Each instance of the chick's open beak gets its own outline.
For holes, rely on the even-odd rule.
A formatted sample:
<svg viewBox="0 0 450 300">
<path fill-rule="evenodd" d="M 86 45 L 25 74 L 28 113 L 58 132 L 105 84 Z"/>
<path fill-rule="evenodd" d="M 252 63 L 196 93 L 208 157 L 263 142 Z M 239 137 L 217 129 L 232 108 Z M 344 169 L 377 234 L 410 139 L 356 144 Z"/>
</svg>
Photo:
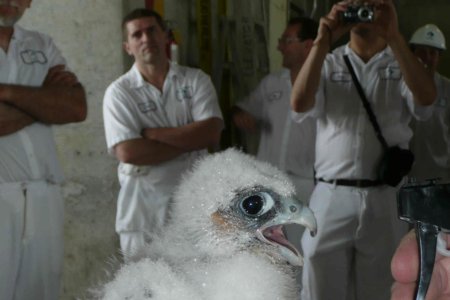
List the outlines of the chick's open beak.
<svg viewBox="0 0 450 300">
<path fill-rule="evenodd" d="M 257 231 L 257 237 L 264 242 L 276 246 L 282 256 L 286 258 L 289 263 L 296 266 L 300 266 L 303 264 L 303 260 L 298 250 L 287 239 L 283 231 L 283 226 L 289 224 L 297 224 L 305 227 L 310 230 L 312 236 L 316 235 L 317 227 L 316 220 L 312 211 L 305 205 L 301 203 L 295 198 L 286 198 L 281 201 L 282 204 L 274 218 L 260 227 Z"/>
</svg>

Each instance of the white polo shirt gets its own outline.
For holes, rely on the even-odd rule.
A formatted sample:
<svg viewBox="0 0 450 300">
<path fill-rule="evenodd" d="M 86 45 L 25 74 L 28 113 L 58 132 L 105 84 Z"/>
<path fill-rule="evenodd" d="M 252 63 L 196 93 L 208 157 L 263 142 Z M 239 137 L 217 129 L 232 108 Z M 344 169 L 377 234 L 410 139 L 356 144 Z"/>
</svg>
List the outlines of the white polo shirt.
<svg viewBox="0 0 450 300">
<path fill-rule="evenodd" d="M 291 174 L 305 178 L 313 179 L 314 152 L 316 128 L 316 120 L 311 118 L 306 119 L 301 123 L 294 122 L 290 117 L 290 96 L 292 87 L 289 70 L 285 68 L 277 72 L 272 73 L 263 78 L 255 90 L 249 96 L 246 100 L 235 104 L 258 119 L 262 125 L 257 156 L 258 159 L 268 162 Z"/>
<path fill-rule="evenodd" d="M 222 118 L 215 90 L 209 77 L 202 70 L 172 64 L 165 80 L 162 93 L 156 88 L 145 81 L 135 65 L 130 70 L 115 81 L 108 87 L 105 93 L 103 107 L 104 123 L 108 152 L 112 153 L 115 145 L 126 140 L 141 138 L 141 132 L 143 128 L 177 127 L 214 117 Z M 157 165 L 147 166 L 137 166 L 123 163 L 119 163 L 118 174 L 121 188 L 118 198 L 118 205 L 116 223 L 116 232 L 147 230 L 153 227 L 157 228 L 163 224 L 164 218 L 157 212 L 165 209 L 175 186 L 178 182 L 182 173 L 187 170 L 198 157 L 207 153 L 206 150 L 189 152 L 169 161 Z"/>
<path fill-rule="evenodd" d="M 320 83 L 316 96 L 315 106 L 309 112 L 294 115 L 295 120 L 301 120 L 307 116 L 318 118 L 316 146 L 316 160 L 315 167 L 318 178 L 323 178 L 327 180 L 338 179 L 370 179 L 374 181 L 377 177 L 376 172 L 382 153 L 382 148 L 362 103 L 343 58 L 343 54 L 348 54 L 353 67 L 376 116 L 382 132 L 389 145 L 399 145 L 407 149 L 412 132 L 408 125 L 412 115 L 418 118 L 427 118 L 431 112 L 429 108 L 419 106 L 414 103 L 412 94 L 404 81 L 399 67 L 389 47 L 375 55 L 366 64 L 346 45 L 334 50 L 332 54 L 328 54 L 323 65 Z"/>
<path fill-rule="evenodd" d="M 12 134 L 0 137 L 0 183 L 36 180 L 45 180 L 59 184 L 63 179 L 63 173 L 58 163 L 56 149 L 51 126 L 36 122 Z M 60 64 L 66 64 L 65 60 L 49 36 L 33 31 L 26 30 L 16 25 L 7 54 L 0 48 L 0 83 L 30 86 L 41 86 L 50 67 Z"/>
<path fill-rule="evenodd" d="M 450 80 L 436 72 L 435 77 L 435 82 L 438 94 L 438 97 L 432 107 L 433 111 L 432 115 L 429 119 L 422 121 L 417 121 L 413 122 L 412 126 L 414 134 L 411 144 L 411 148 L 415 155 L 415 162 L 411 171 L 410 175 L 418 180 L 422 180 L 440 177 L 444 179 L 450 179 Z"/>
</svg>

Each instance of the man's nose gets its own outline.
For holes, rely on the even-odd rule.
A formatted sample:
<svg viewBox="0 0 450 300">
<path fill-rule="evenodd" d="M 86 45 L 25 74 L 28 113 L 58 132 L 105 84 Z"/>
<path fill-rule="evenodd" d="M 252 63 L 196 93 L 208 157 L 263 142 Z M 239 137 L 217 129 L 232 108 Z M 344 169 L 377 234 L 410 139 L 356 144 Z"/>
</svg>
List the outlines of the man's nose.
<svg viewBox="0 0 450 300">
<path fill-rule="evenodd" d="M 149 41 L 151 38 L 151 34 L 149 32 L 145 32 L 142 34 L 142 38 L 141 40 L 145 42 Z"/>
<path fill-rule="evenodd" d="M 277 46 L 277 50 L 281 52 L 282 53 L 283 53 L 285 46 L 285 44 L 283 43 L 278 42 Z"/>
</svg>

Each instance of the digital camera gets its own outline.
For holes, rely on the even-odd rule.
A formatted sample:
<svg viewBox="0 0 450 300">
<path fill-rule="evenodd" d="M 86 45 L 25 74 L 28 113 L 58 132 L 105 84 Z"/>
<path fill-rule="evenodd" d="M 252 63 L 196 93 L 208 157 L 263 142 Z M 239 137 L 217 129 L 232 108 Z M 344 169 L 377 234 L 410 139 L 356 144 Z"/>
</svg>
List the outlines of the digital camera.
<svg viewBox="0 0 450 300">
<path fill-rule="evenodd" d="M 342 13 L 343 21 L 346 23 L 365 23 L 372 22 L 374 18 L 374 11 L 372 6 L 363 5 L 361 6 L 348 6 L 346 11 Z"/>
</svg>

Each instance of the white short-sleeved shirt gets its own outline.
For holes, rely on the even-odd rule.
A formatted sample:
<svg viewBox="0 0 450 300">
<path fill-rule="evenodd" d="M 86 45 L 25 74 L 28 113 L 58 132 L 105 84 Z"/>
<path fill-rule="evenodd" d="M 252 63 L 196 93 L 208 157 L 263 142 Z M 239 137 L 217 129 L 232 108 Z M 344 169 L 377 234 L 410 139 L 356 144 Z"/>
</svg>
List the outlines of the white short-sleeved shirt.
<svg viewBox="0 0 450 300">
<path fill-rule="evenodd" d="M 36 122 L 12 134 L 0 137 L 0 183 L 36 180 L 45 180 L 59 184 L 63 179 L 63 173 L 58 163 L 56 149 L 51 126 Z M 33 31 L 26 30 L 16 25 L 7 54 L 0 48 L 0 83 L 21 85 L 37 87 L 41 86 L 50 68 L 59 64 L 66 64 L 65 60 L 49 36 Z"/>
<path fill-rule="evenodd" d="M 377 177 L 376 172 L 382 153 L 382 148 L 362 103 L 343 58 L 344 53 L 348 55 L 358 78 L 371 105 L 388 145 L 399 145 L 407 149 L 412 132 L 408 125 L 413 115 L 418 118 L 427 118 L 431 112 L 429 108 L 416 105 L 411 92 L 404 81 L 398 64 L 389 47 L 377 54 L 365 63 L 346 45 L 338 48 L 326 57 L 323 65 L 320 83 L 316 95 L 315 106 L 308 112 L 294 115 L 295 120 L 301 120 L 307 116 L 312 116 L 318 119 L 316 146 L 316 160 L 315 167 L 318 178 L 323 178 L 327 180 L 338 179 L 370 179 L 374 181 Z"/>
<path fill-rule="evenodd" d="M 435 81 L 438 97 L 433 106 L 433 111 L 432 115 L 428 120 L 416 121 L 412 123 L 414 134 L 411 144 L 411 148 L 415 155 L 415 162 L 411 171 L 410 175 L 418 180 L 422 180 L 436 178 L 450 179 L 450 80 L 436 72 L 435 77 Z"/>
<path fill-rule="evenodd" d="M 141 131 L 145 128 L 177 127 L 214 117 L 222 118 L 215 90 L 209 77 L 202 70 L 172 64 L 165 80 L 162 93 L 156 88 L 145 81 L 135 65 L 125 74 L 112 83 L 105 92 L 103 107 L 104 123 L 108 152 L 112 154 L 114 146 L 121 142 L 132 139 L 141 138 Z M 180 179 L 180 175 L 190 167 L 195 159 L 202 155 L 206 154 L 206 150 L 189 152 L 169 161 L 157 165 L 147 166 L 137 166 L 123 163 L 119 163 L 118 174 L 121 188 L 118 198 L 118 205 L 116 223 L 116 232 L 126 231 L 147 230 L 150 228 L 161 226 L 165 217 L 158 215 L 158 211 L 163 211 L 171 196 L 173 189 Z"/>
<path fill-rule="evenodd" d="M 258 159 L 265 161 L 277 166 L 287 172 L 305 178 L 313 179 L 314 152 L 316 128 L 316 119 L 309 118 L 300 123 L 294 122 L 290 116 L 290 97 L 292 86 L 289 70 L 285 68 L 277 72 L 272 73 L 263 78 L 257 87 L 246 100 L 235 104 L 258 119 L 262 125 L 257 156 Z"/>
</svg>

